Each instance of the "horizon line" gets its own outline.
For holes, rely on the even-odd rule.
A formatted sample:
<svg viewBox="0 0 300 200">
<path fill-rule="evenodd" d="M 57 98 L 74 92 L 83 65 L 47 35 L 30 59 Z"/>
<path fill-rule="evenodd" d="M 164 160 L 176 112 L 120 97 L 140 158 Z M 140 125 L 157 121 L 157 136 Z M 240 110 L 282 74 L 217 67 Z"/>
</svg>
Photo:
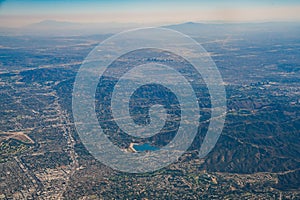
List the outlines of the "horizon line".
<svg viewBox="0 0 300 200">
<path fill-rule="evenodd" d="M 99 24 L 108 25 L 144 25 L 142 26 L 149 25 L 167 26 L 174 25 L 178 25 L 191 23 L 200 24 L 216 24 L 214 25 L 223 24 L 253 24 L 274 23 L 300 23 L 300 20 L 206 20 L 200 21 L 202 20 L 189 21 L 189 20 L 178 22 L 150 22 L 146 23 L 138 22 L 119 22 L 115 21 L 107 22 L 87 22 L 68 20 L 46 19 L 42 20 L 41 20 L 23 25 L 17 26 L 0 26 L 2 28 L 20 29 L 25 28 L 28 26 L 36 25 L 41 24 L 46 22 L 67 23 L 77 25 L 91 25 L 95 24 L 101 25 Z"/>
</svg>

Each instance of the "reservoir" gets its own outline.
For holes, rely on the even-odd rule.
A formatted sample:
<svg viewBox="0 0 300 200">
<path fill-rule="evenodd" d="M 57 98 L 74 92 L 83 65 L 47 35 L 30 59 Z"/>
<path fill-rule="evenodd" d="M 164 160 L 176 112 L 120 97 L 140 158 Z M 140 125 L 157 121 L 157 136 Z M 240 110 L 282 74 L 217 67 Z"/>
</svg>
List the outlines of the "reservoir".
<svg viewBox="0 0 300 200">
<path fill-rule="evenodd" d="M 154 151 L 159 150 L 159 148 L 151 145 L 152 144 L 146 143 L 142 144 L 134 144 L 133 147 L 136 151 L 140 152 L 147 151 Z"/>
</svg>

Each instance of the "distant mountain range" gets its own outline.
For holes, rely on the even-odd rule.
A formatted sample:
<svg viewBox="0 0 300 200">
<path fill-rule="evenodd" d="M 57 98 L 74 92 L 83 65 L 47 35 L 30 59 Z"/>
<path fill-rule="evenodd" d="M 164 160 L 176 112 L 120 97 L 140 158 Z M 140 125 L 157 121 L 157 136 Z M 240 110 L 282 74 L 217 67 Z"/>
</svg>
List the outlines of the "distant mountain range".
<svg viewBox="0 0 300 200">
<path fill-rule="evenodd" d="M 116 33 L 125 30 L 142 27 L 148 27 L 149 25 L 142 24 L 128 23 L 79 23 L 62 21 L 50 20 L 45 20 L 40 22 L 31 24 L 20 28 L 10 28 L 0 27 L 0 34 L 9 35 L 46 35 L 63 36 L 86 35 Z M 285 30 L 285 27 L 300 29 L 300 22 L 277 22 L 255 23 L 219 23 L 221 22 L 213 23 L 204 23 L 188 22 L 186 23 L 167 25 L 161 27 L 173 29 L 184 33 L 192 35 L 201 33 L 202 34 L 213 34 L 216 30 L 219 34 L 220 32 L 229 33 L 233 33 L 239 31 L 250 32 L 258 30 L 263 31 L 276 31 Z"/>
</svg>

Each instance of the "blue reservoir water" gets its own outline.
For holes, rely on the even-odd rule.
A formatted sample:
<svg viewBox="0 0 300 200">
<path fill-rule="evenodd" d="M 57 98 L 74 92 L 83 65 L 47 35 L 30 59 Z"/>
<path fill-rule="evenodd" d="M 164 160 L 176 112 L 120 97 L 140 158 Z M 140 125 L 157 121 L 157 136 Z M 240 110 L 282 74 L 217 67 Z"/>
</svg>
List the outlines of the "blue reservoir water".
<svg viewBox="0 0 300 200">
<path fill-rule="evenodd" d="M 152 151 L 159 150 L 159 148 L 151 145 L 147 143 L 143 144 L 134 144 L 133 147 L 136 151 L 140 152 L 147 151 Z"/>
</svg>

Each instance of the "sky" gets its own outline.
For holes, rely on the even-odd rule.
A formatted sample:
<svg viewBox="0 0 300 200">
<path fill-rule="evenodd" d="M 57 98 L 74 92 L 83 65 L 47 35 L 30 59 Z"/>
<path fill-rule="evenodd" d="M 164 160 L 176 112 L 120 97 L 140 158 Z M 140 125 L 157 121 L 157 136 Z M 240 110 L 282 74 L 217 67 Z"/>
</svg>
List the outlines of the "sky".
<svg viewBox="0 0 300 200">
<path fill-rule="evenodd" d="M 19 27 L 45 20 L 51 20 L 77 22 L 84 23 L 127 23 L 150 24 L 162 24 L 179 23 L 192 21 L 197 22 L 218 21 L 222 22 L 267 21 L 300 21 L 300 0 L 180 0 L 148 0 L 146 1 L 140 0 L 54 0 L 0 0 L 0 27 Z"/>
</svg>

